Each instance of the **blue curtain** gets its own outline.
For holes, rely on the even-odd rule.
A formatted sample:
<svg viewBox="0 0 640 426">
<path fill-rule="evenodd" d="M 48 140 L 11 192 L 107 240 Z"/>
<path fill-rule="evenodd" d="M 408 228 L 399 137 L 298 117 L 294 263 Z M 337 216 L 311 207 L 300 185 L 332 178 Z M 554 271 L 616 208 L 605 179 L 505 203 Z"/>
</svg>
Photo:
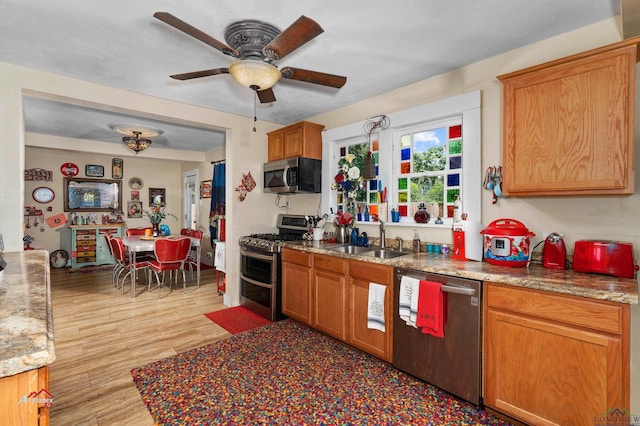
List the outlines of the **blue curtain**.
<svg viewBox="0 0 640 426">
<path fill-rule="evenodd" d="M 226 204 L 225 206 L 226 172 L 226 164 L 223 162 L 214 165 L 212 181 L 212 191 L 209 226 L 210 226 L 211 244 L 213 246 L 215 240 L 219 240 L 221 231 L 224 237 L 225 216 Z"/>
</svg>

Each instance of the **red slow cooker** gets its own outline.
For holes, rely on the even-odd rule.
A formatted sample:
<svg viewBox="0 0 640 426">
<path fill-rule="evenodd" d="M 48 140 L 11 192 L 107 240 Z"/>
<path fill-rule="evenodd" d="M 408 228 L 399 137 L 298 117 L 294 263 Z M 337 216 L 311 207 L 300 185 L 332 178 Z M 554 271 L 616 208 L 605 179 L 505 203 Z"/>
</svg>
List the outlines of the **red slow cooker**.
<svg viewBox="0 0 640 426">
<path fill-rule="evenodd" d="M 484 234 L 484 256 L 487 262 L 496 265 L 512 267 L 522 267 L 526 266 L 529 260 L 530 250 L 530 237 L 536 235 L 527 229 L 525 225 L 515 219 L 503 218 L 492 222 L 480 233 Z"/>
</svg>

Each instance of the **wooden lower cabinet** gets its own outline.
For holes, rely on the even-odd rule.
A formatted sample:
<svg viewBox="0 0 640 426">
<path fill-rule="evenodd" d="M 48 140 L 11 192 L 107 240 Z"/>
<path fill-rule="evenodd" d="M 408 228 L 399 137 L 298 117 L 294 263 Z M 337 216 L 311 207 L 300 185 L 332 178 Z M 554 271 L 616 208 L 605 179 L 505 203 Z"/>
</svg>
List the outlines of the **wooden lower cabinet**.
<svg viewBox="0 0 640 426">
<path fill-rule="evenodd" d="M 0 423 L 10 425 L 23 425 L 28 426 L 32 425 L 43 426 L 49 425 L 49 407 L 43 402 L 37 402 L 36 400 L 45 400 L 51 397 L 48 393 L 49 387 L 49 375 L 47 365 L 43 367 L 14 375 L 0 378 L 0 418 L 3 420 Z"/>
<path fill-rule="evenodd" d="M 343 259 L 315 254 L 314 259 L 313 286 L 314 305 L 312 326 L 317 329 L 342 341 L 347 341 L 347 301 L 348 261 Z"/>
<path fill-rule="evenodd" d="M 605 417 L 608 409 L 630 410 L 630 316 L 629 305 L 517 288 L 485 282 L 484 375 L 484 401 L 485 405 L 521 421 L 534 425 L 575 425 L 594 424 L 594 419 Z"/>
<path fill-rule="evenodd" d="M 282 307 L 283 313 L 318 330 L 350 345 L 389 362 L 392 362 L 393 298 L 393 267 L 306 252 L 284 248 L 282 252 Z M 371 282 L 387 286 L 384 305 L 385 313 L 385 332 L 367 328 L 369 286 Z"/>
<path fill-rule="evenodd" d="M 313 254 L 284 248 L 282 251 L 282 310 L 284 314 L 290 317 L 309 325 L 312 323 L 312 276 Z"/>
<path fill-rule="evenodd" d="M 356 261 L 350 261 L 350 275 L 348 301 L 349 299 L 349 325 L 347 343 L 364 351 L 389 362 L 392 362 L 393 300 L 393 271 L 392 267 Z M 384 304 L 385 328 L 384 332 L 367 327 L 369 287 L 370 282 L 387 286 Z"/>
</svg>

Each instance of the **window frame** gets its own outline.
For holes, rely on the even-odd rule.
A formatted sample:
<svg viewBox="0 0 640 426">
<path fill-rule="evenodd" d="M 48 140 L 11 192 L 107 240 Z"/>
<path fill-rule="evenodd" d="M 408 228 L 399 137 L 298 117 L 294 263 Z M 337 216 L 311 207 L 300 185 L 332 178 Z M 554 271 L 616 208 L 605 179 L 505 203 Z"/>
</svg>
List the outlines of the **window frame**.
<svg viewBox="0 0 640 426">
<path fill-rule="evenodd" d="M 481 91 L 474 91 L 389 114 L 390 127 L 378 132 L 379 150 L 379 163 L 378 178 L 388 190 L 388 208 L 391 209 L 397 197 L 393 183 L 394 146 L 394 133 L 400 129 L 451 118 L 458 116 L 462 116 L 463 166 L 461 176 L 463 189 L 461 199 L 464 212 L 468 214 L 469 219 L 482 222 L 481 192 L 482 188 L 481 153 Z M 339 157 L 338 145 L 349 140 L 366 139 L 362 121 L 323 131 L 323 158 L 322 171 L 327 188 L 335 175 L 335 166 L 334 159 Z M 426 224 L 418 224 L 410 218 L 397 223 L 387 222 L 391 226 L 452 228 L 452 219 L 447 220 L 442 224 L 435 224 L 432 219 Z M 322 211 L 336 210 L 335 195 L 330 190 L 322 192 L 321 199 Z M 375 224 L 375 222 L 361 222 L 365 224 Z"/>
</svg>

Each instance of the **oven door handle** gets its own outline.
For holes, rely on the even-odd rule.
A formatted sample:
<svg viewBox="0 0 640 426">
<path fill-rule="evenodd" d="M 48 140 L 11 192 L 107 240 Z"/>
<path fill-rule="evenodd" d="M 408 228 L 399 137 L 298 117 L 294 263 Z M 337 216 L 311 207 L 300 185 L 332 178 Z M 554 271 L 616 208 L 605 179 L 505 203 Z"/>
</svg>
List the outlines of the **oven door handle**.
<svg viewBox="0 0 640 426">
<path fill-rule="evenodd" d="M 443 292 L 452 293 L 471 296 L 475 295 L 476 291 L 476 290 L 472 288 L 462 287 L 447 285 L 441 285 L 441 289 Z"/>
<path fill-rule="evenodd" d="M 241 274 L 241 280 L 243 280 L 257 286 L 265 288 L 271 288 L 273 284 L 268 284 L 258 281 L 252 279 L 245 276 Z"/>
<path fill-rule="evenodd" d="M 272 262 L 273 260 L 273 255 L 265 255 L 254 252 L 241 249 L 240 251 L 241 255 L 248 257 Z"/>
</svg>

